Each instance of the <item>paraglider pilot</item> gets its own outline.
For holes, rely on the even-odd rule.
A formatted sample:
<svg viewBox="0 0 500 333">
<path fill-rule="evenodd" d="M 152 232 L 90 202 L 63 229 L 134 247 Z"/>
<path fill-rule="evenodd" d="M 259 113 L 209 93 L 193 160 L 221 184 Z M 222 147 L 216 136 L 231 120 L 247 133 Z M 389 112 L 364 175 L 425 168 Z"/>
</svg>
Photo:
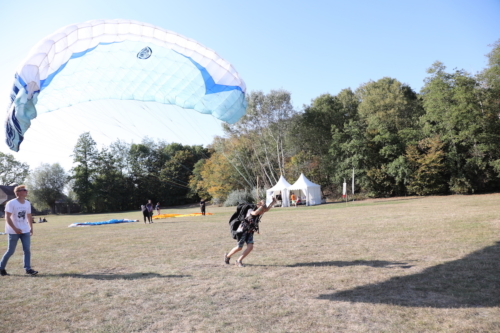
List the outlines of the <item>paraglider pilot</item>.
<svg viewBox="0 0 500 333">
<path fill-rule="evenodd" d="M 253 249 L 254 242 L 253 238 L 254 230 L 250 229 L 251 230 L 244 231 L 236 246 L 230 252 L 225 254 L 224 262 L 229 265 L 231 256 L 238 252 L 242 250 L 244 243 L 248 244 L 246 248 L 242 254 L 236 261 L 236 266 L 240 267 L 244 267 L 242 261 Z M 246 216 L 246 220 L 250 222 L 254 221 L 258 217 L 271 209 L 276 202 L 276 198 L 273 198 L 272 202 L 267 206 L 265 205 L 265 201 L 261 200 L 257 205 L 256 210 L 249 209 Z"/>
</svg>

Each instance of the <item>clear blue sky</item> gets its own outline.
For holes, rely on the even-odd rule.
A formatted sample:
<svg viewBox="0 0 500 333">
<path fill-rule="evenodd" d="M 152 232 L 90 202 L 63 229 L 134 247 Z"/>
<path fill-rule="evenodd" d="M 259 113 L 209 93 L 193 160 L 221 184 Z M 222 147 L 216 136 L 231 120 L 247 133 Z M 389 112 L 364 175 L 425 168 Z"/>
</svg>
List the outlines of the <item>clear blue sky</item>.
<svg viewBox="0 0 500 333">
<path fill-rule="evenodd" d="M 348 87 L 355 89 L 366 82 L 388 76 L 408 84 L 417 92 L 421 89 L 428 68 L 436 61 L 442 61 L 449 70 L 456 68 L 475 73 L 485 68 L 487 61 L 485 56 L 491 49 L 489 45 L 500 39 L 500 0 L 368 1 L 292 1 L 255 0 L 251 1 L 193 0 L 178 1 L 158 0 L 46 0 L 42 1 L 26 0 L 22 2 L 0 0 L 0 44 L 2 57 L 0 63 L 0 104 L 6 107 L 15 69 L 33 45 L 45 36 L 66 25 L 96 19 L 130 19 L 150 23 L 193 39 L 214 50 L 233 65 L 247 84 L 247 91 L 281 89 L 290 91 L 297 111 L 323 93 L 337 94 L 340 90 Z M 204 116 L 191 113 L 180 115 L 173 113 L 160 121 L 156 119 L 128 119 L 112 120 L 120 117 L 120 113 L 104 119 L 98 115 L 75 111 L 63 115 L 56 112 L 41 116 L 34 121 L 33 131 L 29 130 L 19 153 L 11 152 L 4 143 L 4 133 L 0 134 L 0 151 L 13 154 L 16 159 L 28 163 L 33 168 L 42 163 L 60 163 L 68 170 L 71 166 L 70 155 L 79 134 L 88 129 L 99 144 L 107 144 L 117 138 L 128 141 L 140 142 L 142 135 L 188 144 L 209 144 L 214 136 L 222 133 L 217 122 Z M 149 118 L 160 117 L 153 113 Z M 62 126 L 56 119 L 63 119 Z"/>
</svg>

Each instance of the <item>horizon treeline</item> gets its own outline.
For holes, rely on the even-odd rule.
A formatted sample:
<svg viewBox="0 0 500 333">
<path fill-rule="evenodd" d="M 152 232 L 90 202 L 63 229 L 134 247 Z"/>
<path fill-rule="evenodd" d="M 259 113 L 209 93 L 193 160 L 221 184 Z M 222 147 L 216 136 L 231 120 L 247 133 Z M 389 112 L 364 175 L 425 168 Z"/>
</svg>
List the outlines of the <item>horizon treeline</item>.
<svg viewBox="0 0 500 333">
<path fill-rule="evenodd" d="M 203 158 L 208 158 L 209 150 L 200 146 L 186 146 L 175 143 L 156 142 L 146 137 L 140 144 L 130 144 L 119 140 L 100 150 L 96 149 L 96 144 L 89 133 L 83 133 L 79 138 L 74 149 L 74 161 L 75 167 L 71 170 L 68 178 L 71 191 L 70 195 L 80 204 L 83 212 L 100 212 L 134 210 L 138 210 L 141 204 L 146 204 L 149 199 L 154 205 L 158 202 L 163 206 L 181 205 L 197 200 L 190 191 L 189 180 L 196 162 Z"/>
<path fill-rule="evenodd" d="M 363 84 L 354 91 L 348 88 L 335 95 L 325 94 L 316 98 L 300 112 L 292 109 L 290 92 L 282 90 L 271 91 L 268 95 L 258 91 L 249 93 L 247 114 L 235 125 L 224 125 L 226 137 L 216 139 L 212 145 L 214 151 L 210 158 L 198 160 L 191 181 L 192 189 L 223 201 L 235 189 L 273 186 L 281 175 L 293 183 L 302 172 L 311 180 L 321 185 L 325 195 L 340 195 L 344 179 L 351 179 L 354 168 L 356 183 L 356 191 L 371 197 L 381 197 L 407 195 L 460 194 L 499 191 L 500 180 L 500 39 L 487 56 L 489 65 L 480 73 L 472 74 L 458 68 L 448 72 L 444 64 L 436 62 L 428 69 L 423 88 L 418 94 L 408 85 L 389 77 Z"/>
<path fill-rule="evenodd" d="M 266 94 L 260 91 L 247 93 L 248 111 L 235 125 L 223 124 L 225 137 L 216 137 L 207 148 L 144 139 L 139 145 L 118 141 L 99 151 L 89 133 L 81 134 L 74 150 L 75 167 L 69 172 L 68 179 L 71 194 L 85 212 L 135 210 L 148 199 L 169 206 L 195 202 L 202 198 L 221 204 L 233 193 L 243 191 L 264 194 L 263 189 L 272 187 L 282 174 L 292 184 L 302 173 L 312 181 L 321 185 L 324 196 L 336 197 L 341 194 L 343 180 L 351 181 L 354 168 L 356 193 L 368 197 L 382 197 L 408 195 L 467 194 L 500 191 L 500 39 L 487 55 L 488 65 L 482 72 L 472 74 L 460 69 L 447 70 L 444 64 L 436 62 L 429 68 L 420 93 L 395 78 L 386 77 L 362 84 L 355 90 L 346 87 L 336 95 L 324 94 L 315 98 L 300 111 L 293 108 L 290 93 L 285 90 L 273 90 Z"/>
</svg>

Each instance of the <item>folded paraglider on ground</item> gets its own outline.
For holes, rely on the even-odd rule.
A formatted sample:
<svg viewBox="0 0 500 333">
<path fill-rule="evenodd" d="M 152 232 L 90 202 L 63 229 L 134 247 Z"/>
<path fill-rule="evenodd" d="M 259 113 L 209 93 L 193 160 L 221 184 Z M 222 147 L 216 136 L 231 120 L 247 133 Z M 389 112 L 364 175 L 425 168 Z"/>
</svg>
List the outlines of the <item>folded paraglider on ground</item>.
<svg viewBox="0 0 500 333">
<path fill-rule="evenodd" d="M 74 223 L 68 226 L 69 227 L 74 227 L 93 226 L 100 225 L 115 224 L 122 223 L 135 222 L 139 222 L 139 220 L 121 219 L 112 219 L 107 221 L 91 222 L 86 222 Z"/>
</svg>

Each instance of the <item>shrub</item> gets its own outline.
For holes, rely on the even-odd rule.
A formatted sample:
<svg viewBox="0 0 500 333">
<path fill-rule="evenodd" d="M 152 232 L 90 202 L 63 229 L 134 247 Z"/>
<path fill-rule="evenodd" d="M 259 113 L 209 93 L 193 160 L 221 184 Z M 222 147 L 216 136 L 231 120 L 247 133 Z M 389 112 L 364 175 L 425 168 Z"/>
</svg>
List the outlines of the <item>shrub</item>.
<svg viewBox="0 0 500 333">
<path fill-rule="evenodd" d="M 236 190 L 230 193 L 227 198 L 223 205 L 224 207 L 236 206 L 239 204 L 237 203 L 246 202 L 254 202 L 254 197 L 251 192 L 245 189 L 246 190 Z"/>
</svg>

